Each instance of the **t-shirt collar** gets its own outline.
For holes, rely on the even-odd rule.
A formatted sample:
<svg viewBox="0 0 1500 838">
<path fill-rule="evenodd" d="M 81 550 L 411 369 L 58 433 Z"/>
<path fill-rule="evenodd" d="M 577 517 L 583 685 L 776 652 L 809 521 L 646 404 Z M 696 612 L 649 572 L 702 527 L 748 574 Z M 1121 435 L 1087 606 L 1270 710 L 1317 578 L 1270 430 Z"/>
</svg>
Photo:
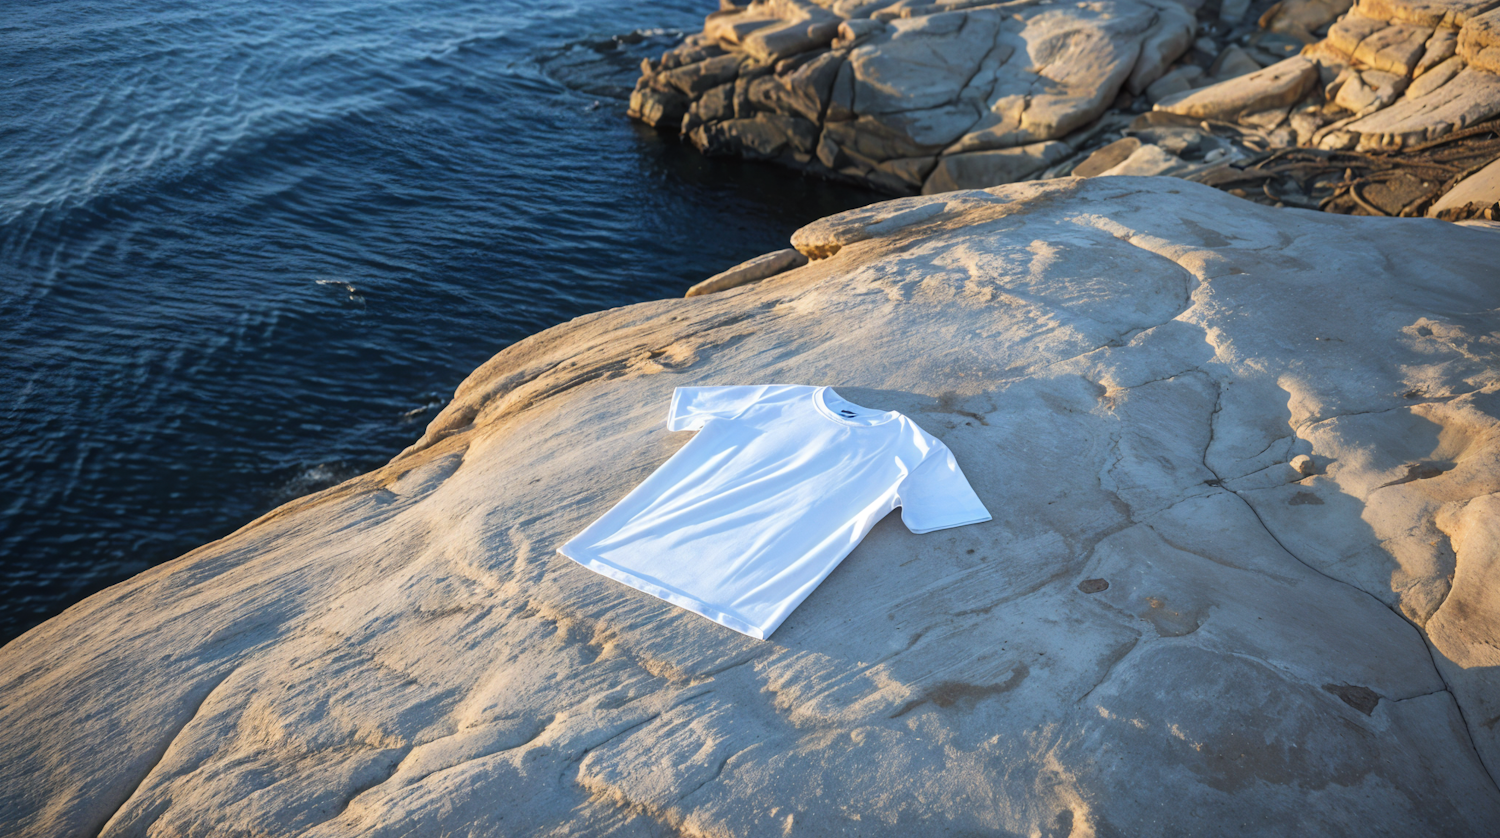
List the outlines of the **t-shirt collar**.
<svg viewBox="0 0 1500 838">
<path fill-rule="evenodd" d="M 828 386 L 816 388 L 812 395 L 812 401 L 816 410 L 826 417 L 841 424 L 853 427 L 872 427 L 884 424 L 898 417 L 899 413 L 895 411 L 876 411 L 853 403 L 841 397 Z M 860 420 L 855 417 L 860 414 L 865 414 L 867 418 L 875 421 Z"/>
</svg>

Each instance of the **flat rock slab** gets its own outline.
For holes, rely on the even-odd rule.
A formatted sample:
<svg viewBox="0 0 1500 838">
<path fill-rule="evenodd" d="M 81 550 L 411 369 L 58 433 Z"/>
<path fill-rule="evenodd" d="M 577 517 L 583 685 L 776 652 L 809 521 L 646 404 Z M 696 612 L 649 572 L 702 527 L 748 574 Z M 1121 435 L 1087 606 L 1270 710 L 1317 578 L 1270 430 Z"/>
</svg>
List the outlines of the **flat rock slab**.
<svg viewBox="0 0 1500 838">
<path fill-rule="evenodd" d="M 383 468 L 281 508 L 224 539 L 91 597 L 0 650 L 0 805 L 9 835 L 1091 835 L 1484 834 L 1500 821 L 1496 715 L 1500 459 L 1497 232 L 1430 220 L 1369 219 L 1263 208 L 1183 180 L 1115 177 L 1061 180 L 890 202 L 822 220 L 793 238 L 812 263 L 728 293 L 634 305 L 578 318 L 509 347 L 472 374 L 417 444 Z M 662 423 L 674 386 L 755 382 L 830 383 L 855 402 L 905 412 L 951 446 L 994 521 L 920 537 L 884 520 L 767 643 L 752 640 L 573 564 L 553 551 L 642 480 L 685 441 Z"/>
<path fill-rule="evenodd" d="M 1386 108 L 1348 124 L 1345 129 L 1360 135 L 1360 149 L 1399 148 L 1433 140 L 1500 115 L 1500 75 L 1466 67 L 1441 86 L 1417 98 L 1405 97 Z"/>
<path fill-rule="evenodd" d="M 1435 217 L 1447 210 L 1463 208 L 1472 204 L 1488 207 L 1500 202 L 1500 159 L 1498 159 L 1461 181 L 1434 203 L 1427 213 L 1430 217 Z"/>
<path fill-rule="evenodd" d="M 1191 117 L 1210 119 L 1232 119 L 1240 115 L 1287 107 L 1303 98 L 1318 80 L 1317 65 L 1302 56 L 1295 56 L 1264 69 L 1206 87 L 1169 96 L 1156 104 L 1154 109 Z"/>
</svg>

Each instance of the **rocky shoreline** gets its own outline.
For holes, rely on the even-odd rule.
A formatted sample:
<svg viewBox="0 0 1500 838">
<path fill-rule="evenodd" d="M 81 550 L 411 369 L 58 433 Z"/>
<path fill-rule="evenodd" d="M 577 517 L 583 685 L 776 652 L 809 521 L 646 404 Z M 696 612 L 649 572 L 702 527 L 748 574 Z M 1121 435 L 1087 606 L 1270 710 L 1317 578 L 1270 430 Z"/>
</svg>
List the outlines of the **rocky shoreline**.
<svg viewBox="0 0 1500 838">
<path fill-rule="evenodd" d="M 1089 835 L 1486 834 L 1500 819 L 1500 598 L 1500 347 L 1495 334 L 1495 224 L 1364 218 L 1256 206 L 1200 184 L 1164 178 L 1067 178 L 893 201 L 827 218 L 799 230 L 784 253 L 705 293 L 589 314 L 516 343 L 473 372 L 416 444 L 382 468 L 281 508 L 233 534 L 85 600 L 0 650 L 0 804 L 8 835 L 60 835 Z M 832 384 L 855 402 L 908 413 L 952 448 L 995 521 L 919 537 L 885 520 L 768 642 L 756 642 L 570 563 L 553 549 L 629 490 L 684 441 L 661 423 L 674 386 L 771 381 Z"/>
<path fill-rule="evenodd" d="M 703 152 L 759 159 L 898 195 L 926 194 L 1068 175 L 1164 175 L 1197 179 L 1257 200 L 1365 215 L 1442 215 L 1446 218 L 1496 217 L 1500 172 L 1483 168 L 1500 157 L 1500 3 L 1490 0 L 1288 0 L 1270 5 L 1239 0 L 1099 0 L 1088 2 L 953 0 L 932 5 L 904 0 L 763 0 L 742 7 L 725 0 L 700 32 L 642 68 L 629 114 L 664 131 L 679 133 Z M 1448 146 L 1441 158 L 1412 158 L 1435 143 Z M 1441 200 L 1469 178 L 1463 203 Z M 1304 151 L 1289 163 L 1285 151 Z"/>
</svg>

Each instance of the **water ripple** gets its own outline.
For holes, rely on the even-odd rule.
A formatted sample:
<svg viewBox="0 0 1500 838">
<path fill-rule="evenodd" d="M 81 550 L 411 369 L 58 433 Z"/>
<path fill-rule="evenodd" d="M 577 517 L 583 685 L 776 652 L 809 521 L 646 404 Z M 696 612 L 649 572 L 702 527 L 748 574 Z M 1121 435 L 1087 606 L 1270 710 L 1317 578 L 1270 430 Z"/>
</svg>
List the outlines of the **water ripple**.
<svg viewBox="0 0 1500 838">
<path fill-rule="evenodd" d="M 544 4 L 502 0 L 342 0 L 334 5 L 267 0 L 207 0 L 187 6 L 162 0 L 112 6 L 69 0 L 0 4 L 0 134 L 0 343 L 0 556 L 0 642 L 90 593 L 221 536 L 279 504 L 377 466 L 412 442 L 466 374 L 508 343 L 588 311 L 681 293 L 689 284 L 748 257 L 779 247 L 800 223 L 872 200 L 869 194 L 810 181 L 774 167 L 702 157 L 623 118 L 624 102 L 640 61 L 698 27 L 714 0 L 567 0 Z"/>
</svg>

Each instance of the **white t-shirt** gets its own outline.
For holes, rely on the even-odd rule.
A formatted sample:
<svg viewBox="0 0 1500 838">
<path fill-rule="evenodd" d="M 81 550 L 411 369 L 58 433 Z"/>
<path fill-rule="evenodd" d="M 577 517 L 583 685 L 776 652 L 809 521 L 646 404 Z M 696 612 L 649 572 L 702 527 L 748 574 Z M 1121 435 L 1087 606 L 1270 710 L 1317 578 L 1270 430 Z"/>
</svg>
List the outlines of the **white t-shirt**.
<svg viewBox="0 0 1500 838">
<path fill-rule="evenodd" d="M 666 424 L 671 431 L 699 430 L 694 438 L 600 518 L 558 549 L 562 554 L 595 571 L 756 638 L 766 639 L 882 518 L 899 506 L 908 529 L 920 533 L 991 520 L 990 514 L 972 490 L 948 448 L 901 413 L 876 411 L 847 402 L 825 386 L 768 385 L 676 388 Z"/>
</svg>

